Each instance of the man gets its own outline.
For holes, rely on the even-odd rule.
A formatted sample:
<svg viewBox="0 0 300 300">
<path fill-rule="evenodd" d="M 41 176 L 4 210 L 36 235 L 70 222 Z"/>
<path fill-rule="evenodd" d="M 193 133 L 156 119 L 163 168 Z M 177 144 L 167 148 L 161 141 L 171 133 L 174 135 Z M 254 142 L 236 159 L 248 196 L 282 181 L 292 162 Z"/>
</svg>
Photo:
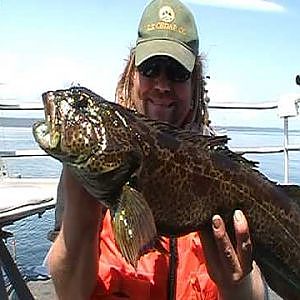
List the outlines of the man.
<svg viewBox="0 0 300 300">
<path fill-rule="evenodd" d="M 65 208 L 61 230 L 52 247 L 49 258 L 49 266 L 59 299 L 222 299 L 264 299 L 265 293 L 264 283 L 259 270 L 252 260 L 252 248 L 247 221 L 241 211 L 235 211 L 234 222 L 237 245 L 235 249 L 227 234 L 222 218 L 216 214 L 212 219 L 212 232 L 191 233 L 179 238 L 163 238 L 164 246 L 170 251 L 170 256 L 157 251 L 151 252 L 141 257 L 136 270 L 125 262 L 115 244 L 111 229 L 109 212 L 83 189 L 65 166 L 62 173 L 63 194 Z M 203 98 L 203 80 L 201 59 L 198 55 L 199 41 L 195 21 L 190 11 L 179 0 L 153 0 L 145 9 L 140 22 L 136 47 L 131 51 L 129 59 L 117 88 L 116 95 L 117 101 L 127 107 L 135 109 L 153 119 L 168 122 L 182 128 L 203 132 L 209 128 L 207 111 Z"/>
</svg>

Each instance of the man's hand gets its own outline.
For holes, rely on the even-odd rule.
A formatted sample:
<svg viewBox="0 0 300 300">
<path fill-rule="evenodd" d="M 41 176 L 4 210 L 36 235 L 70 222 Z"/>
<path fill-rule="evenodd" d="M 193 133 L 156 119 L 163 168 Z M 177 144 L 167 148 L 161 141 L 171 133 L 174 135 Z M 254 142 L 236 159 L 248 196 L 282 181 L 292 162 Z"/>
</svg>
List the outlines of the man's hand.
<svg viewBox="0 0 300 300">
<path fill-rule="evenodd" d="M 225 225 L 221 217 L 218 215 L 213 216 L 212 221 L 212 233 L 207 231 L 201 231 L 201 239 L 206 260 L 206 264 L 209 275 L 218 287 L 222 299 L 244 299 L 264 299 L 264 287 L 260 271 L 252 259 L 252 245 L 247 221 L 241 210 L 236 210 L 233 219 L 236 242 L 236 249 L 233 245 L 226 231 Z"/>
</svg>

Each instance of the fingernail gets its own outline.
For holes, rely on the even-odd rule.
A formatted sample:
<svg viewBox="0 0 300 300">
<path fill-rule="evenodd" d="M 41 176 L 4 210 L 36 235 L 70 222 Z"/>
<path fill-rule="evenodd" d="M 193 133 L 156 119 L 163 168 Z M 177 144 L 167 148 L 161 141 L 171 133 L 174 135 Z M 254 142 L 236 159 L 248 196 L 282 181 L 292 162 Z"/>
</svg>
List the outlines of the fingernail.
<svg viewBox="0 0 300 300">
<path fill-rule="evenodd" d="M 214 229 L 219 229 L 221 226 L 221 221 L 219 217 L 218 216 L 214 216 L 212 220 L 213 225 Z"/>
<path fill-rule="evenodd" d="M 234 217 L 237 222 L 241 222 L 243 219 L 243 215 L 242 211 L 238 210 L 237 209 L 234 213 Z"/>
</svg>

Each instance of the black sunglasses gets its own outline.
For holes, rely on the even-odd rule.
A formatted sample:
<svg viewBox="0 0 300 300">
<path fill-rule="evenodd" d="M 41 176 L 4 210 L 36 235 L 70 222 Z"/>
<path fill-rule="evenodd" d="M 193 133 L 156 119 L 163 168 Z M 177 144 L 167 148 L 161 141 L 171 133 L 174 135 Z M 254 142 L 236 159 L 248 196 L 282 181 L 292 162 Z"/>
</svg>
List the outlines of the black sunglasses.
<svg viewBox="0 0 300 300">
<path fill-rule="evenodd" d="M 167 57 L 155 57 L 147 60 L 137 67 L 139 73 L 146 77 L 151 78 L 155 78 L 159 76 L 162 70 L 164 70 L 168 80 L 175 82 L 184 82 L 188 80 L 191 76 L 191 72 L 190 72 L 182 65 L 175 60 L 171 58 Z"/>
</svg>

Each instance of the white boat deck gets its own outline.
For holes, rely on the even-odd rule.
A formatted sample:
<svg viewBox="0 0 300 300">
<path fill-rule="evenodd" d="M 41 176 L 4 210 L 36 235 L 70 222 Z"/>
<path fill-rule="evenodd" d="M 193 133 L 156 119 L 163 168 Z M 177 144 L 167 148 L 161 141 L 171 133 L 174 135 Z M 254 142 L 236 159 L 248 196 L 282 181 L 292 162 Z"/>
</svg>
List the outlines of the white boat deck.
<svg viewBox="0 0 300 300">
<path fill-rule="evenodd" d="M 16 292 L 18 299 L 30 300 L 37 299 L 53 299 L 55 294 L 51 280 L 48 281 L 47 286 L 46 293 L 40 291 L 40 288 L 34 284 L 35 288 L 33 287 L 29 289 L 20 273 L 16 264 L 2 239 L 4 239 L 11 234 L 2 230 L 2 226 L 9 225 L 16 221 L 35 214 L 43 214 L 46 210 L 54 208 L 56 203 L 56 198 L 58 179 L 18 178 L 10 178 L 5 176 L 0 178 L 0 260 L 1 266 L 4 270 Z M 12 298 L 8 298 L 7 290 L 4 283 L 3 273 L 1 271 L 0 282 L 0 299 L 7 300 Z M 39 290 L 39 295 L 37 298 L 32 295 Z M 46 298 L 51 294 L 51 298 Z"/>
<path fill-rule="evenodd" d="M 41 214 L 47 210 L 55 207 L 56 199 L 56 194 L 58 179 L 46 178 L 48 179 L 26 178 L 4 178 L 6 177 L 0 179 L 0 227 L 10 224 L 25 217 L 35 214 Z"/>
</svg>

